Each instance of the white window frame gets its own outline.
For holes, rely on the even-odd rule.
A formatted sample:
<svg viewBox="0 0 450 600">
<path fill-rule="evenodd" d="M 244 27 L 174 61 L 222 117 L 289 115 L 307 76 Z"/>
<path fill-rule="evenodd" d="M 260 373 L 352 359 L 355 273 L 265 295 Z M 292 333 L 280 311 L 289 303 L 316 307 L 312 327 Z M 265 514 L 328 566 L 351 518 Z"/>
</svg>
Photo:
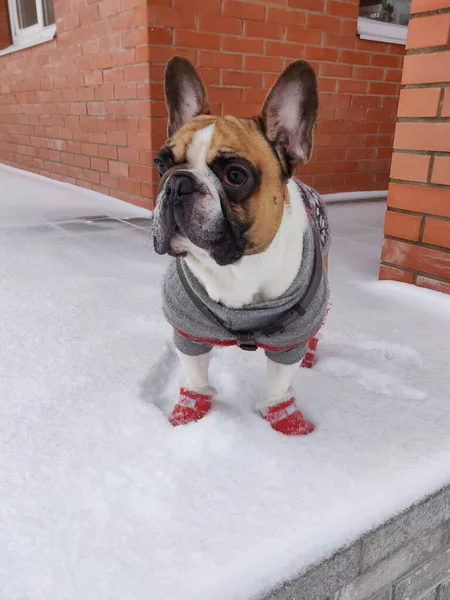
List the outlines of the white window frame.
<svg viewBox="0 0 450 600">
<path fill-rule="evenodd" d="M 379 21 L 365 17 L 358 17 L 357 33 L 361 39 L 384 42 L 387 42 L 395 44 L 406 45 L 407 31 L 408 27 L 404 25 L 400 25 L 392 23 L 388 23 Z"/>
<path fill-rule="evenodd" d="M 12 39 L 12 45 L 5 49 L 0 51 L 0 56 L 6 54 L 48 41 L 54 38 L 56 34 L 56 25 L 54 24 L 48 26 L 44 26 L 44 17 L 42 0 L 35 0 L 37 16 L 38 21 L 36 24 L 24 29 L 19 28 L 18 6 L 16 0 L 8 0 L 8 4 Z"/>
</svg>

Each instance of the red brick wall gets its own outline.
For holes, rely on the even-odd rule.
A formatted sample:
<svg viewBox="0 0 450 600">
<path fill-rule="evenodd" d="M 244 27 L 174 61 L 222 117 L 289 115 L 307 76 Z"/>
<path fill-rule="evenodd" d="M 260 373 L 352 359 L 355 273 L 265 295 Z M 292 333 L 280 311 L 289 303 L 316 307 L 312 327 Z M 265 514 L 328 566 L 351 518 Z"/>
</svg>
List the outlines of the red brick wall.
<svg viewBox="0 0 450 600">
<path fill-rule="evenodd" d="M 150 7 L 150 55 L 152 79 L 152 97 L 159 99 L 152 114 L 153 149 L 163 142 L 165 134 L 165 112 L 162 89 L 163 65 L 173 54 L 182 54 L 197 65 L 208 87 L 213 112 L 217 114 L 231 113 L 237 116 L 251 116 L 258 111 L 269 88 L 283 68 L 292 60 L 305 57 L 312 62 L 319 77 L 320 111 L 313 160 L 298 171 L 302 179 L 324 193 L 387 188 L 403 57 L 405 46 L 359 40 L 356 35 L 359 0 L 249 0 L 159 0 Z"/>
<path fill-rule="evenodd" d="M 144 165 L 150 164 L 150 133 L 149 68 L 146 59 L 148 39 L 146 0 L 54 0 L 57 36 L 53 41 L 0 57 L 0 161 L 54 178 L 96 190 L 144 206 L 150 206 L 150 191 Z"/>
<path fill-rule="evenodd" d="M 380 273 L 380 279 L 394 279 L 450 293 L 450 50 L 450 0 L 413 0 L 412 9 L 414 14 L 409 27 L 402 83 L 406 85 L 401 91 L 394 145 L 395 151 L 393 156 L 385 225 L 385 236 Z"/>
<path fill-rule="evenodd" d="M 54 41 L 0 58 L 0 161 L 107 193 L 143 205 L 151 205 L 155 195 L 157 176 L 152 160 L 155 152 L 165 139 L 166 119 L 162 82 L 165 62 L 175 54 L 185 55 L 197 65 L 208 86 L 213 113 L 250 116 L 258 111 L 266 93 L 284 66 L 294 59 L 305 58 L 312 62 L 318 73 L 321 105 L 313 160 L 300 170 L 301 177 L 323 193 L 387 188 L 404 46 L 364 41 L 356 37 L 358 0 L 150 0 L 147 6 L 145 0 L 55 0 L 57 37 Z"/>
<path fill-rule="evenodd" d="M 11 42 L 9 26 L 9 21 L 7 4 L 7 0 L 0 0 L 0 50 L 5 48 L 9 46 Z"/>
</svg>

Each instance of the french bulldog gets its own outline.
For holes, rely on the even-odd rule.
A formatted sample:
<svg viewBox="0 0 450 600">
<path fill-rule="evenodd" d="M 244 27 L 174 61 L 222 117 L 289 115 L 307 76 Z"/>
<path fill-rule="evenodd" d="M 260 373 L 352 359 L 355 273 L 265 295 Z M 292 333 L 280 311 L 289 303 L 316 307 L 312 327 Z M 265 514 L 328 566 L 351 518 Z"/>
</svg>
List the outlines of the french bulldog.
<svg viewBox="0 0 450 600">
<path fill-rule="evenodd" d="M 172 256 L 163 283 L 163 311 L 174 331 L 174 342 L 185 374 L 179 397 L 169 420 L 175 426 L 197 421 L 209 412 L 216 392 L 209 384 L 208 371 L 209 353 L 214 346 L 237 346 L 247 351 L 263 348 L 267 357 L 267 390 L 255 408 L 273 429 L 287 435 L 307 435 L 315 428 L 303 415 L 292 393 L 291 384 L 299 365 L 310 367 L 314 361 L 318 333 L 327 312 L 329 293 L 327 270 L 329 231 L 325 209 L 317 193 L 292 176 L 296 167 L 310 160 L 318 108 L 317 82 L 313 67 L 301 59 L 287 67 L 269 92 L 259 115 L 252 118 L 218 117 L 210 115 L 206 91 L 200 76 L 190 62 L 176 56 L 167 63 L 165 75 L 165 94 L 168 111 L 168 138 L 155 160 L 160 176 L 159 192 L 153 217 L 153 239 L 155 252 Z"/>
</svg>

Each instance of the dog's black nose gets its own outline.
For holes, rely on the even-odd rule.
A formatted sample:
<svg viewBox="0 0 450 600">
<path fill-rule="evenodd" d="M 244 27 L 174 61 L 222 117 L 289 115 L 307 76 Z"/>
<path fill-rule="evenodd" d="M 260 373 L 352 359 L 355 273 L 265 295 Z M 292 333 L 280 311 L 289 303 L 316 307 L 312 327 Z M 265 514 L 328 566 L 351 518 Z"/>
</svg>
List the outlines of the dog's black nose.
<svg viewBox="0 0 450 600">
<path fill-rule="evenodd" d="M 174 172 L 171 176 L 168 182 L 168 192 L 174 200 L 178 199 L 182 197 L 193 193 L 195 189 L 195 179 L 193 175 L 187 171 L 183 171 L 181 172 Z"/>
</svg>

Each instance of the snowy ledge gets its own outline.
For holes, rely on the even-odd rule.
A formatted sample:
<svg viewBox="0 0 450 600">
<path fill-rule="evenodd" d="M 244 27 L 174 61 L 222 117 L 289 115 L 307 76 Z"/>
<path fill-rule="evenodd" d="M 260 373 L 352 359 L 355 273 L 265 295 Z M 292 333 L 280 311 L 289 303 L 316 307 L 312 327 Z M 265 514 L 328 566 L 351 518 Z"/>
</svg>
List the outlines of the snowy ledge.
<svg viewBox="0 0 450 600">
<path fill-rule="evenodd" d="M 403 513 L 359 540 L 298 578 L 287 583 L 269 595 L 263 600 L 326 600 L 331 597 L 340 600 L 387 600 L 394 597 L 403 600 L 414 598 L 425 598 L 422 593 L 427 592 L 426 599 L 449 598 L 450 588 L 450 486 Z"/>
<path fill-rule="evenodd" d="M 417 586 L 441 582 L 443 563 L 448 571 L 448 497 L 440 497 L 423 512 L 411 511 L 391 522 L 400 524 L 397 538 L 388 525 L 366 534 L 450 483 L 450 419 L 447 332 L 450 326 L 450 297 L 405 284 L 377 281 L 385 207 L 378 202 L 329 206 L 332 235 L 330 262 L 332 305 L 319 347 L 319 362 L 308 372 L 298 372 L 293 388 L 303 411 L 317 425 L 314 434 L 298 440 L 277 435 L 253 410 L 264 393 L 264 355 L 231 349 L 215 352 L 211 359 L 211 382 L 218 390 L 217 403 L 205 419 L 184 428 L 173 428 L 166 419 L 178 397 L 181 374 L 172 342 L 172 332 L 161 314 L 161 284 L 167 261 L 153 252 L 146 226 L 148 211 L 81 188 L 0 166 L 0 249 L 1 263 L 0 376 L 2 433 L 0 437 L 1 508 L 0 515 L 0 597 L 78 600 L 82 598 L 192 600 L 252 600 L 266 596 L 278 585 L 303 575 L 302 585 L 277 592 L 276 600 L 299 599 L 317 584 L 313 579 L 319 564 L 343 548 L 321 574 L 329 598 L 338 589 L 338 600 L 364 600 L 362 574 L 374 573 L 370 593 L 387 566 L 396 582 L 396 600 L 425 597 L 405 591 L 424 563 L 433 580 L 420 576 Z M 365 563 L 357 553 L 364 548 Z"/>
</svg>

